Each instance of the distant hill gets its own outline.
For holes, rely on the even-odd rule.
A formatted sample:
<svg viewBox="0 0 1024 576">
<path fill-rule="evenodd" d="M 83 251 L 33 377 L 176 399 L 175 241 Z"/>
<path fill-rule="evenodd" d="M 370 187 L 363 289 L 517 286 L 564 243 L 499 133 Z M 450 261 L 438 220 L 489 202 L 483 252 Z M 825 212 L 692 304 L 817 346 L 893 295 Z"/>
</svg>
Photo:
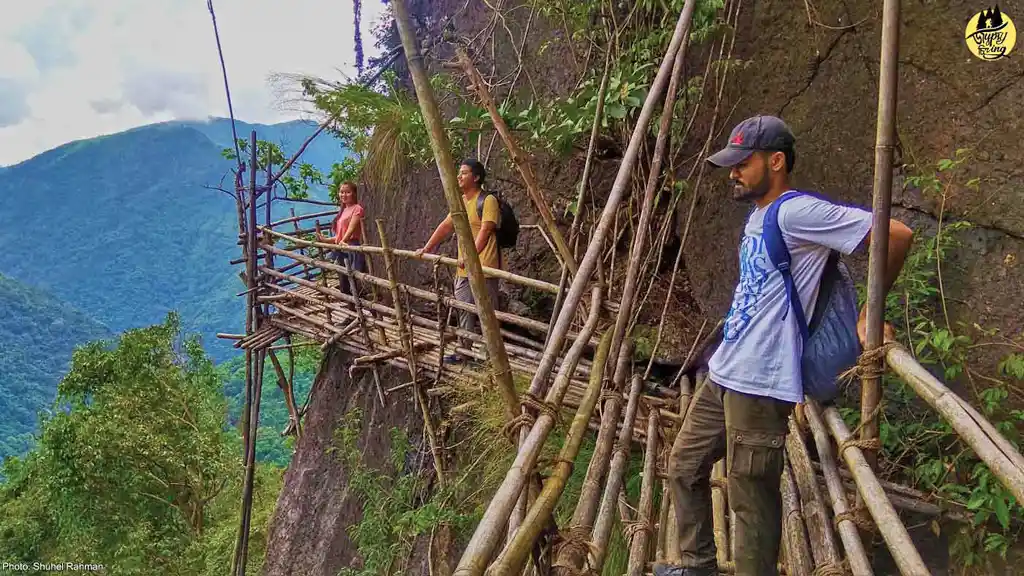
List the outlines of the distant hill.
<svg viewBox="0 0 1024 576">
<path fill-rule="evenodd" d="M 57 384 L 70 365 L 71 354 L 75 346 L 91 341 L 109 338 L 113 335 L 109 329 L 70 305 L 39 289 L 30 287 L 0 275 L 0 415 L 0 462 L 5 456 L 22 454 L 29 446 L 31 433 L 36 429 L 38 411 L 50 406 L 54 397 Z"/>
<path fill-rule="evenodd" d="M 227 194 L 203 188 L 223 181 L 230 188 L 229 162 L 220 155 L 223 148 L 231 145 L 231 124 L 223 118 L 204 122 L 167 122 L 137 128 L 121 133 L 68 143 L 0 171 L 0 252 L 0 273 L 44 290 L 79 309 L 116 332 L 161 322 L 169 309 L 179 311 L 185 332 L 201 332 L 206 350 L 219 362 L 233 354 L 231 345 L 215 338 L 216 331 L 241 332 L 244 319 L 239 268 L 228 263 L 238 256 L 236 207 Z M 246 139 L 255 127 L 259 138 L 280 144 L 287 155 L 293 153 L 316 127 L 312 123 L 298 121 L 267 126 L 237 122 L 238 137 Z M 323 133 L 309 146 L 302 159 L 325 171 L 345 154 L 338 141 Z M 298 214 L 324 208 L 305 204 L 279 206 L 281 212 L 293 206 Z"/>
</svg>

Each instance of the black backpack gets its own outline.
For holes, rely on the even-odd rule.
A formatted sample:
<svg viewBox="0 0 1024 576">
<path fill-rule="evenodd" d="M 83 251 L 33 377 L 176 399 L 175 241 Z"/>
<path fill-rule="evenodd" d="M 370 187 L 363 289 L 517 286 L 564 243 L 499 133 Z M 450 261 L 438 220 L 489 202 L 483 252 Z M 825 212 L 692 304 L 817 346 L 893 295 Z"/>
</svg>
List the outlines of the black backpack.
<svg viewBox="0 0 1024 576">
<path fill-rule="evenodd" d="M 519 233 L 519 224 L 515 213 L 510 204 L 506 202 L 500 194 L 482 194 L 478 194 L 477 205 L 478 219 L 482 219 L 483 207 L 487 195 L 493 195 L 498 202 L 500 214 L 500 224 L 497 228 L 495 235 L 499 250 L 515 246 Z"/>
</svg>

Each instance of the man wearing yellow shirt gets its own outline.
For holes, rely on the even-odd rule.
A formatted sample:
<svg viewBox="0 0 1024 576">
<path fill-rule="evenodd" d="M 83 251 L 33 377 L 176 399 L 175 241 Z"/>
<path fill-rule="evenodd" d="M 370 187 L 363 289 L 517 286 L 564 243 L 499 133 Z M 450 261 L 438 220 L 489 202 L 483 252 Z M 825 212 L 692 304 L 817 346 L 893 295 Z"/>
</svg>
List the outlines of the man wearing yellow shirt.
<svg viewBox="0 0 1024 576">
<path fill-rule="evenodd" d="M 495 232 L 500 224 L 500 209 L 496 198 L 492 195 L 487 195 L 482 204 L 482 211 L 479 210 L 479 195 L 484 193 L 481 189 L 486 176 L 486 171 L 482 164 L 473 159 L 467 159 L 460 164 L 457 179 L 475 242 L 475 247 L 483 267 L 501 269 L 501 257 Z M 464 260 L 461 246 L 459 246 L 459 264 L 454 286 L 455 297 L 458 301 L 475 304 L 464 265 Z M 417 255 L 432 251 L 452 234 L 454 230 L 450 213 L 437 227 L 424 247 L 416 251 Z M 476 332 L 477 314 L 458 310 L 459 328 Z M 498 278 L 487 277 L 485 283 L 495 310 L 499 310 Z M 445 363 L 457 363 L 464 360 L 461 354 L 456 353 L 445 357 Z M 460 346 L 467 348 L 471 346 L 470 342 L 460 338 Z"/>
</svg>

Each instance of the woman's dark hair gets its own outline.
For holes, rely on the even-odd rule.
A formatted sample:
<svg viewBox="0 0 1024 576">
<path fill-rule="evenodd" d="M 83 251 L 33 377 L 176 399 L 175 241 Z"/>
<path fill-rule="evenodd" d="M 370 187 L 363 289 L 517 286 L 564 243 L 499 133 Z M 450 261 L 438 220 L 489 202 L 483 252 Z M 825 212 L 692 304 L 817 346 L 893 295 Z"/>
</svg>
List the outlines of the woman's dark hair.
<svg viewBox="0 0 1024 576">
<path fill-rule="evenodd" d="M 461 162 L 461 164 L 469 167 L 474 175 L 477 179 L 477 185 L 482 186 L 486 177 L 486 171 L 483 165 L 475 159 L 469 158 Z"/>
</svg>

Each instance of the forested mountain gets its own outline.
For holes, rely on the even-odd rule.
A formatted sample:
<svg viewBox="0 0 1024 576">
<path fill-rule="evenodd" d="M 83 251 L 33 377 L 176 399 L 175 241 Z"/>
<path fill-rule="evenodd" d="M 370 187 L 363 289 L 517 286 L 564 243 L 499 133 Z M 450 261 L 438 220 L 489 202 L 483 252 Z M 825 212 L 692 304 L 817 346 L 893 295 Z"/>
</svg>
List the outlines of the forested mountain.
<svg viewBox="0 0 1024 576">
<path fill-rule="evenodd" d="M 244 319 L 238 270 L 228 262 L 239 256 L 236 209 L 232 197 L 204 186 L 231 185 L 230 164 L 220 153 L 231 144 L 231 122 L 218 118 L 208 122 L 171 122 L 147 126 L 120 133 L 66 144 L 0 172 L 0 240 L 7 249 L 0 252 L 0 272 L 31 286 L 43 288 L 118 332 L 159 322 L 169 310 L 179 311 L 185 332 L 200 331 L 205 349 L 220 362 L 231 356 L 231 346 L 214 338 L 216 331 L 239 332 Z M 237 123 L 238 138 L 246 139 L 254 127 L 260 139 L 279 144 L 287 156 L 316 128 L 306 121 L 264 126 Z M 307 150 L 302 159 L 325 171 L 344 154 L 339 144 L 328 135 L 320 135 Z M 293 206 L 299 213 L 320 207 L 299 204 Z"/>
<path fill-rule="evenodd" d="M 31 433 L 35 430 L 38 412 L 50 406 L 59 380 L 69 367 L 73 348 L 86 342 L 111 337 L 111 331 L 72 306 L 39 289 L 29 287 L 0 274 L 0 388 L 0 460 L 9 455 L 22 454 L 30 445 Z"/>
<path fill-rule="evenodd" d="M 228 263 L 239 256 L 235 200 L 206 186 L 230 185 L 230 163 L 220 152 L 233 143 L 230 120 L 214 119 L 208 122 L 170 122 L 146 126 L 120 133 L 66 144 L 21 163 L 0 169 L 0 240 L 7 249 L 0 251 L 0 438 L 0 458 L 23 453 L 28 448 L 39 410 L 51 407 L 58 382 L 68 368 L 74 346 L 161 322 L 171 310 L 180 316 L 184 333 L 199 332 L 205 349 L 217 362 L 226 362 L 235 354 L 229 343 L 216 339 L 215 332 L 241 332 L 244 317 L 239 268 Z M 315 129 L 315 125 L 299 121 L 267 126 L 237 122 L 238 137 L 246 140 L 254 128 L 259 139 L 277 144 L 290 156 Z M 323 133 L 309 146 L 301 159 L 325 171 L 345 155 L 337 141 Z M 292 207 L 299 213 L 325 207 L 280 203 L 281 214 Z M 232 396 L 239 389 L 229 383 L 227 393 Z"/>
</svg>

